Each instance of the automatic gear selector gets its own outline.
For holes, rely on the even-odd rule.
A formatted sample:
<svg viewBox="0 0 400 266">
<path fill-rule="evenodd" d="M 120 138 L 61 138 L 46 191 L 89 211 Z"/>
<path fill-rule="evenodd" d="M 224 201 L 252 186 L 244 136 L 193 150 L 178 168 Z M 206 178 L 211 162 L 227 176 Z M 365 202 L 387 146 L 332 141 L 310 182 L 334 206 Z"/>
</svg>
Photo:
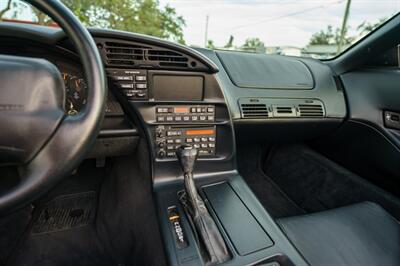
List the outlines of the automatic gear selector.
<svg viewBox="0 0 400 266">
<path fill-rule="evenodd" d="M 198 154 L 198 150 L 188 145 L 183 145 L 177 149 L 176 154 L 184 174 L 184 179 L 185 191 L 181 197 L 181 201 L 194 228 L 193 228 L 198 236 L 198 241 L 201 241 L 203 245 L 198 246 L 204 246 L 205 252 L 208 256 L 204 259 L 207 260 L 207 265 L 216 265 L 224 262 L 230 259 L 230 255 L 222 236 L 215 222 L 212 218 L 207 209 L 204 202 L 198 193 L 194 182 L 193 173 L 194 167 Z"/>
</svg>

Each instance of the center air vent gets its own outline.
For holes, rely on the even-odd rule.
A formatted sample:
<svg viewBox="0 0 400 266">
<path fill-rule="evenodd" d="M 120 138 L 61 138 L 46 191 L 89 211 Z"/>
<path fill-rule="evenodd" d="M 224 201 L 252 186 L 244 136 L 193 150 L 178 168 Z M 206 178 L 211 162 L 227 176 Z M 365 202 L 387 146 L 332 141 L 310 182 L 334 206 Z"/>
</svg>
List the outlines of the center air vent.
<svg viewBox="0 0 400 266">
<path fill-rule="evenodd" d="M 267 118 L 268 116 L 268 110 L 266 105 L 264 104 L 241 104 L 242 118 L 251 118 L 256 119 Z"/>
<path fill-rule="evenodd" d="M 187 67 L 195 68 L 198 64 L 197 62 L 185 55 L 171 50 L 153 46 L 142 45 L 140 44 L 110 41 L 106 41 L 103 43 L 97 43 L 102 52 L 107 66 L 128 67 L 134 66 L 136 67 L 179 68 L 189 68 Z"/>
<path fill-rule="evenodd" d="M 135 61 L 143 61 L 145 58 L 145 52 L 148 47 L 136 45 L 126 44 L 114 42 L 105 42 L 105 47 L 104 47 L 106 54 L 107 64 L 110 65 L 128 65 L 126 66 L 135 65 Z"/>
<path fill-rule="evenodd" d="M 301 117 L 322 117 L 324 116 L 324 112 L 323 108 L 321 104 L 300 104 L 298 105 L 300 116 Z"/>
<path fill-rule="evenodd" d="M 155 61 L 159 63 L 161 67 L 162 66 L 169 66 L 184 67 L 188 67 L 188 58 L 184 56 L 183 55 L 172 51 L 164 50 L 147 50 L 147 59 L 151 61 Z"/>
<path fill-rule="evenodd" d="M 295 117 L 296 115 L 296 111 L 294 106 L 275 105 L 274 105 L 272 105 L 273 112 L 273 116 L 276 117 Z"/>
</svg>

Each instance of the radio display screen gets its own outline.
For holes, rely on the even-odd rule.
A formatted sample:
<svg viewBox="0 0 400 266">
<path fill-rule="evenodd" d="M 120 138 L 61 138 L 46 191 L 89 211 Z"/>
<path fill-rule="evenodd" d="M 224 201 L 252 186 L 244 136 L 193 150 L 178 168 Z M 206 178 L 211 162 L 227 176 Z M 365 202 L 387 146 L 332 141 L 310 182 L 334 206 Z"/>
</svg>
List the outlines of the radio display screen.
<svg viewBox="0 0 400 266">
<path fill-rule="evenodd" d="M 153 80 L 152 93 L 155 100 L 162 101 L 199 101 L 203 100 L 204 80 L 203 76 L 188 76 L 166 75 L 154 75 Z"/>
</svg>

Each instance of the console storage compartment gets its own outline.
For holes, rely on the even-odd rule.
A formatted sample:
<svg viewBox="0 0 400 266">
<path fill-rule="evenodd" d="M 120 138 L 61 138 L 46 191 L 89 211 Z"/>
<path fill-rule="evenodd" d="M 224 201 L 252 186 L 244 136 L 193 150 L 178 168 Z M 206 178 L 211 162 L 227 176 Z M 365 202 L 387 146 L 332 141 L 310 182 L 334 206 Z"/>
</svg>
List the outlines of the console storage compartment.
<svg viewBox="0 0 400 266">
<path fill-rule="evenodd" d="M 204 187 L 203 190 L 208 200 L 225 231 L 239 255 L 243 256 L 269 247 L 273 245 L 271 238 L 267 234 L 228 183 L 225 182 Z"/>
</svg>

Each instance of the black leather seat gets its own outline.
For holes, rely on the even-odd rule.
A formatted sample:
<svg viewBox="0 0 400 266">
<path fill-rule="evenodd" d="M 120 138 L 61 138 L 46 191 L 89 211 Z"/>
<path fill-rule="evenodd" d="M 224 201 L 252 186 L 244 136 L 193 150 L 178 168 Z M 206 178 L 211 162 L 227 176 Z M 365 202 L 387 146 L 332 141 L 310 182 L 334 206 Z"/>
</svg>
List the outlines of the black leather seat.
<svg viewBox="0 0 400 266">
<path fill-rule="evenodd" d="M 364 202 L 358 204 L 308 215 L 284 218 L 277 221 L 283 231 L 309 263 L 313 266 L 354 266 L 358 265 L 367 266 L 400 266 L 400 224 L 382 208 L 376 204 L 369 202 Z"/>
</svg>

